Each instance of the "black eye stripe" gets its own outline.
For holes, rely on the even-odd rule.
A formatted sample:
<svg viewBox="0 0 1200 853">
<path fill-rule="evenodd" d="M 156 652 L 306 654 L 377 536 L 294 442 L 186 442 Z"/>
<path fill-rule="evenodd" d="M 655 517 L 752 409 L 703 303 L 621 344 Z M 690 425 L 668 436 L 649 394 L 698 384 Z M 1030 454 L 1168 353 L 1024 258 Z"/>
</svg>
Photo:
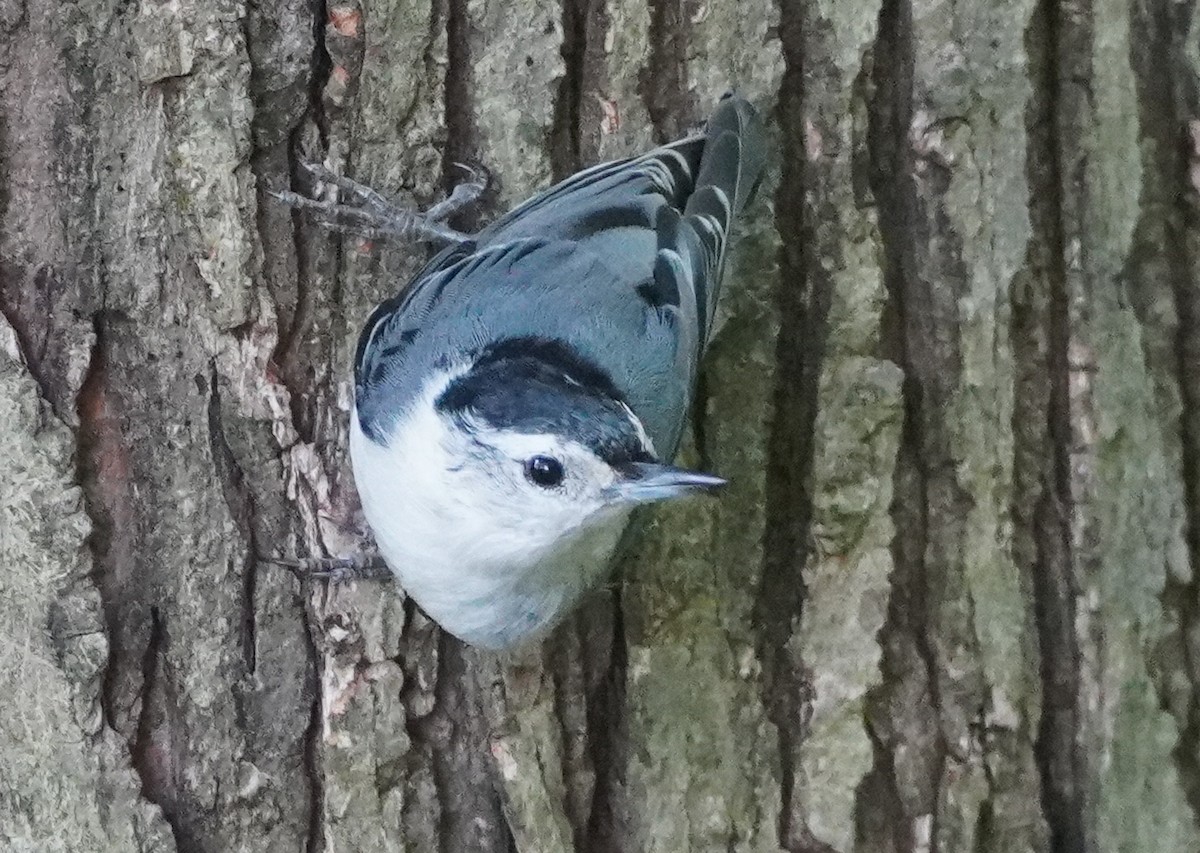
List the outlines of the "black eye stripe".
<svg viewBox="0 0 1200 853">
<path fill-rule="evenodd" d="M 530 458 L 525 463 L 525 476 L 534 484 L 544 488 L 551 488 L 560 485 L 565 475 L 562 463 L 556 458 L 543 455 L 539 455 Z"/>
</svg>

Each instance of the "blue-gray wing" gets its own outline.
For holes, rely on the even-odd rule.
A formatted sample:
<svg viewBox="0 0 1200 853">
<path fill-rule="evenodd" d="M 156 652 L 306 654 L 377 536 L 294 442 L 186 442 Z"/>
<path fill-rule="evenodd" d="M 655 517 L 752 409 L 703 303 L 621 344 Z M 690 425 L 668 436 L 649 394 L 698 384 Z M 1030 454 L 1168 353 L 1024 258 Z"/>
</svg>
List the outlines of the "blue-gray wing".
<svg viewBox="0 0 1200 853">
<path fill-rule="evenodd" d="M 360 338 L 355 369 L 358 414 L 367 433 L 380 440 L 418 391 L 423 377 L 440 362 L 448 364 L 454 354 L 469 355 L 506 338 L 561 340 L 583 359 L 604 371 L 640 418 L 662 455 L 670 455 L 677 444 L 695 379 L 698 360 L 710 332 L 727 241 L 734 216 L 749 201 L 761 176 L 763 159 L 762 126 L 756 112 L 745 100 L 733 95 L 720 102 L 704 132 L 633 159 L 602 164 L 583 171 L 523 203 L 465 244 L 436 255 L 400 296 L 383 304 L 372 314 Z"/>
</svg>

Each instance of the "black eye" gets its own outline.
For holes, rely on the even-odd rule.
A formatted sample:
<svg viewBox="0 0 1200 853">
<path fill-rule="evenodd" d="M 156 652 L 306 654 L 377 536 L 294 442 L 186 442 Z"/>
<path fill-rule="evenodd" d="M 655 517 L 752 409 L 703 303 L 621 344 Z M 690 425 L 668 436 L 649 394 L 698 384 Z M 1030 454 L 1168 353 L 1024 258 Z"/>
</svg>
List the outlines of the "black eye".
<svg viewBox="0 0 1200 853">
<path fill-rule="evenodd" d="M 531 458 L 525 463 L 525 475 L 533 483 L 544 488 L 550 488 L 559 485 L 564 477 L 563 465 L 560 461 L 552 457 L 539 455 Z"/>
</svg>

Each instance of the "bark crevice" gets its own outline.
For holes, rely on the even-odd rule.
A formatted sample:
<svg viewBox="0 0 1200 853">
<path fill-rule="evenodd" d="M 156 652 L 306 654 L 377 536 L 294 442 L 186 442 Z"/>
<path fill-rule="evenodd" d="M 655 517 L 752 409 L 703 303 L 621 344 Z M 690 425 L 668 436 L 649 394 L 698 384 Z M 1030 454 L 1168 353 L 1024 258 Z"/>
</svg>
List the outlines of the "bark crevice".
<svg viewBox="0 0 1200 853">
<path fill-rule="evenodd" d="M 591 0 L 561 0 L 563 40 L 560 52 L 564 62 L 564 74 L 559 83 L 555 98 L 553 124 L 550 132 L 549 149 L 553 180 L 558 181 L 579 170 L 582 165 L 580 130 L 580 112 L 588 35 L 588 22 Z"/>
<path fill-rule="evenodd" d="M 479 693 L 480 662 L 476 654 L 453 636 L 438 630 L 438 665 L 434 710 L 421 723 L 422 738 L 431 748 L 432 768 L 441 806 L 439 828 L 440 850 L 446 853 L 463 850 L 475 850 L 497 853 L 514 850 L 516 845 L 504 814 L 490 753 L 488 725 Z"/>
<path fill-rule="evenodd" d="M 692 0 L 648 0 L 650 9 L 649 54 L 647 65 L 639 71 L 637 88 L 651 120 L 657 142 L 666 143 L 686 135 L 690 130 L 696 114 L 696 103 L 689 84 L 688 55 L 692 24 L 691 20 Z"/>
<path fill-rule="evenodd" d="M 324 725 L 320 687 L 314 683 L 313 698 L 305 732 L 302 756 L 303 766 L 309 781 L 309 810 L 305 846 L 306 853 L 325 853 L 325 794 L 326 786 L 323 768 L 323 741 Z M 312 660 L 319 660 L 316 642 L 311 625 L 306 625 L 307 653 Z"/>
<path fill-rule="evenodd" d="M 278 341 L 273 356 L 280 380 L 289 392 L 289 403 L 293 424 L 302 441 L 313 443 L 317 422 L 305 348 L 318 308 L 318 288 L 331 286 L 320 281 L 324 277 L 333 279 L 332 286 L 337 287 L 340 264 L 335 262 L 341 251 L 341 241 L 325 238 L 316 245 L 309 239 L 316 229 L 306 224 L 300 211 L 294 210 L 289 212 L 292 219 L 292 239 L 296 261 L 295 288 L 293 310 L 290 318 L 281 317 Z M 291 132 L 288 148 L 287 167 L 291 186 L 308 187 L 311 178 L 300 168 L 304 159 L 321 159 L 328 153 L 332 121 L 327 96 L 334 69 L 334 63 L 326 38 L 329 9 L 325 0 L 313 0 L 312 51 L 307 74 L 307 109 L 304 117 Z M 335 263 L 321 269 L 317 245 L 328 241 Z"/>
<path fill-rule="evenodd" d="M 936 663 L 929 645 L 930 631 L 929 573 L 926 559 L 929 543 L 929 477 L 921 454 L 928 441 L 923 423 L 936 403 L 929 399 L 928 365 L 914 349 L 920 313 L 930 309 L 921 287 L 917 245 L 930 238 L 930 225 L 920 203 L 914 177 L 915 159 L 909 140 L 914 108 L 914 41 L 911 0 L 885 0 L 880 11 L 878 35 L 871 59 L 873 71 L 868 121 L 869 182 L 878 210 L 884 258 L 884 281 L 888 296 L 882 338 L 896 349 L 887 355 L 905 371 L 902 389 L 904 414 L 896 465 L 891 513 L 896 532 L 892 542 L 893 573 L 886 620 L 880 634 L 883 682 L 868 695 L 867 724 L 875 755 L 874 766 L 858 790 L 858 837 L 881 849 L 914 850 L 920 846 L 918 823 L 929 821 L 928 834 L 934 837 L 940 778 L 947 751 L 939 729 Z"/>
<path fill-rule="evenodd" d="M 110 387 L 111 326 L 120 320 L 106 311 L 93 317 L 94 341 L 88 368 L 77 399 L 76 469 L 83 496 L 83 505 L 93 528 L 87 542 L 92 553 L 93 575 L 101 600 L 110 644 L 103 691 L 106 723 L 132 743 L 137 736 L 134 708 L 144 689 L 143 649 L 151 630 L 150 614 L 137 597 L 131 599 L 124 594 L 139 574 L 135 559 L 138 547 L 132 479 L 133 475 L 131 453 L 123 434 L 121 405 Z"/>
<path fill-rule="evenodd" d="M 473 24 L 470 16 L 468 0 L 448 0 L 446 20 L 448 62 L 444 82 L 444 94 L 446 141 L 443 156 L 443 178 L 446 190 L 450 192 L 461 177 L 453 163 L 471 164 L 486 160 L 481 151 L 476 114 L 474 68 L 472 58 L 472 42 Z M 482 198 L 453 218 L 467 233 L 477 230 L 481 215 L 495 197 L 498 187 L 492 185 L 495 177 L 490 175 L 489 184 Z"/>
<path fill-rule="evenodd" d="M 136 725 L 136 737 L 131 744 L 132 763 L 142 782 L 142 796 L 159 807 L 173 834 L 179 853 L 206 853 L 209 849 L 203 842 L 203 836 L 192 824 L 189 808 L 181 801 L 183 793 L 179 775 L 187 760 L 183 743 L 179 742 L 177 722 L 178 710 L 172 694 L 172 685 L 165 672 L 168 638 L 166 625 L 157 607 L 151 607 L 149 636 L 141 661 L 143 686 L 140 698 L 140 711 Z"/>
<path fill-rule="evenodd" d="M 600 101 L 607 74 L 604 43 L 608 26 L 607 6 L 605 0 L 561 0 L 564 41 L 561 51 L 565 66 L 565 72 L 556 93 L 553 121 L 549 142 L 549 152 L 554 181 L 561 180 L 582 169 L 595 163 L 600 145 L 601 106 Z"/>
<path fill-rule="evenodd" d="M 1081 655 L 1076 629 L 1077 580 L 1070 518 L 1076 510 L 1071 477 L 1072 436 L 1069 353 L 1071 340 L 1067 252 L 1066 194 L 1068 177 L 1063 156 L 1074 141 L 1064 134 L 1062 76 L 1065 65 L 1062 8 L 1051 0 L 1042 0 L 1036 8 L 1026 34 L 1031 70 L 1037 83 L 1028 112 L 1030 216 L 1034 239 L 1031 287 L 1040 288 L 1031 320 L 1044 349 L 1044 388 L 1028 390 L 1038 398 L 1046 419 L 1041 441 L 1039 471 L 1028 472 L 1037 482 L 1036 490 L 1016 499 L 1032 501 L 1032 513 L 1016 508 L 1015 516 L 1023 518 L 1035 550 L 1030 570 L 1034 622 L 1038 637 L 1042 708 L 1033 751 L 1041 777 L 1041 801 L 1053 851 L 1083 853 L 1088 849 L 1085 806 L 1086 784 L 1079 757 Z"/>
<path fill-rule="evenodd" d="M 589 755 L 595 778 L 589 818 L 585 826 L 584 838 L 587 842 L 579 848 L 582 853 L 617 853 L 624 849 L 621 842 L 624 828 L 628 823 L 625 770 L 628 748 L 628 719 L 626 711 L 627 648 L 621 600 L 622 594 L 621 583 L 614 580 L 611 603 L 603 609 L 604 620 L 598 630 L 587 624 L 582 630 L 581 647 L 585 653 L 600 644 L 607 643 L 608 653 L 597 666 L 593 658 L 581 661 L 584 672 L 586 690 Z M 587 622 L 586 613 L 581 621 Z"/>
<path fill-rule="evenodd" d="M 812 835 L 804 809 L 805 794 L 797 774 L 803 744 L 808 735 L 815 694 L 810 670 L 792 639 L 802 620 L 807 590 L 803 573 L 809 557 L 813 508 L 812 476 L 816 449 L 816 424 L 833 282 L 822 264 L 819 228 L 824 186 L 817 172 L 821 164 L 809 161 L 805 147 L 813 119 L 807 99 L 806 60 L 808 4 L 803 0 L 780 0 L 780 36 L 785 68 L 778 92 L 777 116 L 781 133 L 783 168 L 774 204 L 777 231 L 792 236 L 781 243 L 775 300 L 779 313 L 779 330 L 775 344 L 775 383 L 767 450 L 765 519 L 762 570 L 755 601 L 754 620 L 763 670 L 762 687 L 764 705 L 779 739 L 782 807 L 778 829 L 779 845 L 792 853 L 832 853 L 833 848 Z"/>
<path fill-rule="evenodd" d="M 245 554 L 237 570 L 242 580 L 240 643 L 242 647 L 242 658 L 247 677 L 252 677 L 257 668 L 256 655 L 257 651 L 255 602 L 258 577 L 258 551 L 255 530 L 255 502 L 236 457 L 226 438 L 222 413 L 218 371 L 214 363 L 211 369 L 208 408 L 207 412 L 211 454 L 216 474 L 230 517 L 234 522 L 242 539 Z"/>
</svg>

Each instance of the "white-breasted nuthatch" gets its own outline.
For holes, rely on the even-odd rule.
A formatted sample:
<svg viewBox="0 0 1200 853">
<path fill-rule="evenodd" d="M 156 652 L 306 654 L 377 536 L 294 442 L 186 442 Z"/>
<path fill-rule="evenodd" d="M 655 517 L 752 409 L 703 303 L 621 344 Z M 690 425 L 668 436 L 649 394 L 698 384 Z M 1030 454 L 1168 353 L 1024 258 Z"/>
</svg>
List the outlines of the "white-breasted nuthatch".
<svg viewBox="0 0 1200 853">
<path fill-rule="evenodd" d="M 331 214 L 340 225 L 371 234 L 397 234 L 449 242 L 401 293 L 374 310 L 360 336 L 355 361 L 355 408 L 351 415 L 350 448 L 357 489 L 381 553 L 409 595 L 446 630 L 471 644 L 498 649 L 544 633 L 602 578 L 635 505 L 719 488 L 722 479 L 669 465 L 679 444 L 714 314 L 728 238 L 735 216 L 751 199 L 762 175 L 764 147 L 761 119 L 746 99 L 729 94 L 717 105 L 704 131 L 641 156 L 591 167 L 535 196 L 475 235 L 458 234 L 437 221 L 474 192 L 459 193 L 423 217 L 393 207 L 373 191 L 346 179 L 325 175 L 357 201 L 359 206 L 328 205 L 283 192 L 285 202 Z"/>
</svg>

